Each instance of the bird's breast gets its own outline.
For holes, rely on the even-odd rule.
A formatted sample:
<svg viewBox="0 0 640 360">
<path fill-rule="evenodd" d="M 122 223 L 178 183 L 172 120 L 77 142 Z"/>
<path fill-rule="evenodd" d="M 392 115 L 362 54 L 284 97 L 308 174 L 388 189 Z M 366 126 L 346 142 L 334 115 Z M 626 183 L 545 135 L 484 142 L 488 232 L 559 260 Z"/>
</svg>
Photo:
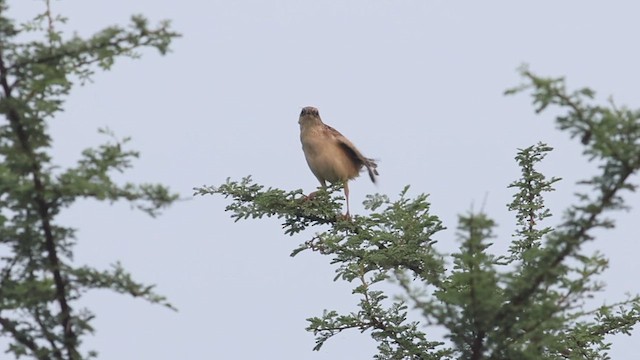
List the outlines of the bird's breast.
<svg viewBox="0 0 640 360">
<path fill-rule="evenodd" d="M 331 182 L 345 181 L 353 178 L 357 176 L 359 172 L 359 167 L 346 155 L 344 151 L 336 141 L 325 137 L 309 136 L 305 136 L 301 133 L 301 141 L 306 160 L 311 170 L 319 180 L 325 180 Z"/>
</svg>

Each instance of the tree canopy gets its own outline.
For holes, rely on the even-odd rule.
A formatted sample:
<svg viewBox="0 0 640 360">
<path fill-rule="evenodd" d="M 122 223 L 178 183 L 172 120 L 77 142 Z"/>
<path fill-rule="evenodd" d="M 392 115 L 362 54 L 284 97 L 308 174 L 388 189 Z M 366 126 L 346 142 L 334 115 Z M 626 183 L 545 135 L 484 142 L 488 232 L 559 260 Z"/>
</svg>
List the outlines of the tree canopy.
<svg viewBox="0 0 640 360">
<path fill-rule="evenodd" d="M 517 226 L 507 253 L 492 252 L 495 222 L 485 212 L 468 212 L 459 216 L 457 230 L 460 246 L 457 252 L 445 254 L 438 251 L 437 238 L 444 225 L 437 215 L 431 213 L 427 194 L 409 198 L 406 187 L 395 201 L 382 194 L 370 195 L 364 204 L 369 213 L 349 220 L 338 215 L 340 207 L 333 195 L 334 188 L 310 200 L 305 200 L 301 190 L 289 191 L 262 187 L 249 177 L 217 186 L 206 186 L 194 189 L 198 195 L 218 194 L 233 200 L 227 209 L 235 220 L 276 216 L 283 219 L 284 233 L 292 236 L 310 228 L 316 233 L 292 252 L 292 256 L 306 250 L 330 257 L 337 266 L 335 279 L 353 283 L 353 294 L 358 297 L 357 311 L 344 314 L 329 310 L 308 319 L 308 330 L 317 335 L 314 350 L 319 350 L 328 339 L 346 330 L 367 331 L 378 344 L 378 359 L 606 359 L 611 344 L 605 336 L 620 333 L 627 334 L 640 319 L 640 296 L 626 296 L 594 308 L 587 300 L 605 287 L 596 277 L 608 267 L 608 260 L 600 253 L 586 254 L 582 245 L 595 239 L 594 230 L 612 228 L 615 222 L 606 215 L 608 211 L 626 209 L 623 192 L 637 189 L 630 178 L 640 167 L 640 111 L 617 106 L 593 104 L 594 91 L 588 88 L 568 91 L 564 79 L 539 77 L 523 66 L 521 73 L 526 82 L 505 94 L 531 92 L 537 114 L 554 105 L 565 112 L 555 118 L 558 129 L 580 140 L 586 160 L 598 163 L 598 174 L 581 181 L 575 204 L 568 205 L 561 216 L 554 218 L 544 202 L 545 196 L 560 179 L 542 174 L 537 167 L 552 148 L 542 142 L 519 150 L 515 158 L 522 175 L 508 186 L 516 191 L 509 206 Z M 401 291 L 395 295 L 381 289 L 380 283 L 387 280 L 399 285 Z M 430 335 L 436 327 L 445 328 L 445 339 Z M 540 225 L 553 220 L 557 223 L 554 227 Z"/>
<path fill-rule="evenodd" d="M 129 27 L 111 26 L 85 39 L 77 35 L 66 36 L 55 27 L 66 19 L 52 16 L 48 8 L 33 20 L 24 24 L 16 24 L 6 16 L 7 1 L 0 0 L 0 112 L 4 119 L 0 127 L 0 236 L 2 247 L 0 261 L 0 324 L 3 334 L 11 339 L 9 351 L 17 357 L 24 355 L 39 359 L 80 359 L 97 355 L 94 351 L 82 352 L 80 348 L 82 338 L 93 331 L 91 321 L 94 316 L 90 310 L 76 305 L 83 294 L 92 289 L 108 289 L 172 308 L 164 297 L 155 293 L 152 286 L 139 283 L 116 261 L 109 270 L 73 264 L 75 229 L 63 226 L 57 221 L 58 216 L 80 198 L 111 202 L 124 200 L 153 217 L 178 198 L 167 187 L 157 184 L 118 183 L 111 178 L 113 173 L 127 170 L 138 155 L 136 151 L 128 149 L 128 138 L 118 139 L 109 129 L 100 129 L 109 139 L 105 143 L 83 151 L 77 165 L 67 168 L 59 168 L 50 155 L 51 141 L 47 123 L 63 110 L 64 102 L 74 85 L 86 82 L 97 69 L 108 71 L 117 59 L 123 57 L 137 57 L 136 50 L 145 47 L 155 48 L 162 54 L 167 53 L 172 40 L 178 36 L 165 21 L 154 27 L 142 16 L 133 16 Z"/>
</svg>

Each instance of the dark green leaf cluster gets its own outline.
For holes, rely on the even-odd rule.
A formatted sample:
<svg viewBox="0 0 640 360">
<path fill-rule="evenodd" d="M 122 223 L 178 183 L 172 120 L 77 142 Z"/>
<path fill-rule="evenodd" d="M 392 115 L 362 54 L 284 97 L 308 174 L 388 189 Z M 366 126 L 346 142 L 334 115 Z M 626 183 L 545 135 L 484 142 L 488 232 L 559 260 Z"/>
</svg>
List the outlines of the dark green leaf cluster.
<svg viewBox="0 0 640 360">
<path fill-rule="evenodd" d="M 332 225 L 330 229 L 313 237 L 292 252 L 293 257 L 305 249 L 333 256 L 333 263 L 338 265 L 336 278 L 357 283 L 353 293 L 362 295 L 360 304 L 362 312 L 341 316 L 332 311 L 326 312 L 323 317 L 309 319 L 311 324 L 308 329 L 317 335 L 317 351 L 328 338 L 346 329 L 370 330 L 373 337 L 379 341 L 380 359 L 429 355 L 433 359 L 440 358 L 444 350 L 435 349 L 443 343 L 436 341 L 427 341 L 425 335 L 419 331 L 417 323 L 405 323 L 407 306 L 401 301 L 394 301 L 389 307 L 383 302 L 387 297 L 382 292 L 370 288 L 397 271 L 407 270 L 421 278 L 439 280 L 444 268 L 442 257 L 434 250 L 432 236 L 443 229 L 441 222 L 437 217 L 429 214 L 429 205 L 426 194 L 413 199 L 406 198 L 408 187 L 403 190 L 399 200 L 392 202 L 385 196 L 378 195 L 370 196 L 365 203 L 366 208 L 380 211 L 368 217 L 356 216 L 351 219 L 339 215 L 339 205 L 331 195 L 336 191 L 335 187 L 319 191 L 317 196 L 308 199 L 302 195 L 302 190 L 287 192 L 276 189 L 263 190 L 262 186 L 254 184 L 248 176 L 240 182 L 229 181 L 218 187 L 203 187 L 195 189 L 197 195 L 220 194 L 233 199 L 233 203 L 226 208 L 236 220 L 272 216 L 284 219 L 285 233 L 293 234 L 315 225 Z"/>
<path fill-rule="evenodd" d="M 589 104 L 595 93 L 587 88 L 567 94 L 563 80 L 540 78 L 523 69 L 527 84 L 507 92 L 512 93 L 531 89 L 538 113 L 554 104 L 567 112 L 556 119 L 559 128 L 581 138 L 586 158 L 599 162 L 598 175 L 579 183 L 589 188 L 578 194 L 577 205 L 570 205 L 553 227 L 544 225 L 552 220 L 552 212 L 545 206 L 544 198 L 559 178 L 546 178 L 536 167 L 553 148 L 542 143 L 519 150 L 516 159 L 522 175 L 508 186 L 516 191 L 508 207 L 515 215 L 516 230 L 506 255 L 491 252 L 495 223 L 487 214 L 471 212 L 459 217 L 457 235 L 460 245 L 456 252 L 449 254 L 438 253 L 436 239 L 444 228 L 438 217 L 430 213 L 426 194 L 409 199 L 406 187 L 395 202 L 383 195 L 369 196 L 365 203 L 367 215 L 346 219 L 340 216 L 333 188 L 311 200 L 305 200 L 301 190 L 289 191 L 266 189 L 246 178 L 240 182 L 229 181 L 221 186 L 197 188 L 196 195 L 219 194 L 233 199 L 227 209 L 236 220 L 272 216 L 284 219 L 285 233 L 294 234 L 311 227 L 319 231 L 292 252 L 292 256 L 306 250 L 329 256 L 337 266 L 335 279 L 353 283 L 353 294 L 359 298 L 355 311 L 346 314 L 325 310 L 321 316 L 309 318 L 308 330 L 316 335 L 315 350 L 319 350 L 327 340 L 343 331 L 353 329 L 369 333 L 378 344 L 378 359 L 607 359 L 610 344 L 604 337 L 613 334 L 627 334 L 640 320 L 640 297 L 632 296 L 617 302 L 594 307 L 590 299 L 605 286 L 597 278 L 608 267 L 608 260 L 598 253 L 587 255 L 581 245 L 594 239 L 593 230 L 612 227 L 614 222 L 603 217 L 606 211 L 625 208 L 621 190 L 635 190 L 629 179 L 640 167 L 640 112 Z M 399 285 L 400 295 L 389 296 L 387 280 Z M 315 225 L 329 225 L 328 229 L 321 230 Z"/>
<path fill-rule="evenodd" d="M 117 184 L 111 175 L 131 167 L 131 161 L 139 155 L 125 148 L 128 139 L 119 140 L 107 130 L 103 130 L 112 140 L 98 147 L 85 150 L 76 166 L 60 170 L 49 155 L 51 141 L 46 124 L 62 109 L 64 97 L 70 92 L 74 79 L 88 80 L 97 65 L 107 70 L 118 56 L 134 56 L 136 49 L 151 46 L 165 53 L 171 40 L 177 36 L 165 23 L 155 28 L 149 27 L 144 17 L 134 17 L 131 28 L 111 27 L 87 39 L 75 35 L 68 39 L 54 27 L 62 19 L 52 17 L 49 9 L 27 24 L 17 26 L 5 16 L 6 1 L 0 0 L 0 113 L 5 122 L 0 123 L 0 249 L 0 331 L 11 340 L 8 351 L 17 357 L 24 355 L 40 359 L 80 359 L 97 355 L 92 351 L 80 353 L 82 336 L 92 332 L 91 321 L 95 315 L 78 305 L 78 298 L 91 289 L 107 289 L 171 307 L 164 298 L 152 292 L 154 287 L 135 282 L 119 263 L 104 271 L 74 264 L 75 229 L 58 225 L 57 216 L 81 198 L 112 201 L 123 200 L 153 216 L 177 199 L 165 186 L 154 184 Z M 21 41 L 41 35 L 45 40 Z"/>
</svg>

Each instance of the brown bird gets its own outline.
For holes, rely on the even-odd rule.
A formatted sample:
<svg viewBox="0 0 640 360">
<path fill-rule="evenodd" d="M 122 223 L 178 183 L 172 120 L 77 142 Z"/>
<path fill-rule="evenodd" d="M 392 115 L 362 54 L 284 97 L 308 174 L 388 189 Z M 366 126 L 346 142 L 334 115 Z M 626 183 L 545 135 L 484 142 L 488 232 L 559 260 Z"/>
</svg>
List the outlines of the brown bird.
<svg viewBox="0 0 640 360">
<path fill-rule="evenodd" d="M 348 139 L 335 129 L 323 123 L 316 108 L 312 107 L 304 107 L 301 112 L 299 120 L 300 128 L 300 137 L 306 160 L 311 170 L 324 189 L 326 182 L 343 184 L 347 208 L 346 216 L 350 217 L 349 202 L 349 194 L 348 181 L 358 176 L 362 168 L 366 167 L 371 180 L 375 184 L 378 173 L 376 161 L 365 157 Z M 310 198 L 316 193 L 309 194 Z"/>
</svg>

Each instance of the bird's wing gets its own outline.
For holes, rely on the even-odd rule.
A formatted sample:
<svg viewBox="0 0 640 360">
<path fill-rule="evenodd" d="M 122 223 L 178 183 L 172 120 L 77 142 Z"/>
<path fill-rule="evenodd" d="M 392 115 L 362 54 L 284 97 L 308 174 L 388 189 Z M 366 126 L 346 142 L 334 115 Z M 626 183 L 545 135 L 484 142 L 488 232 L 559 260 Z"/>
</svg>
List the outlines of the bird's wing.
<svg viewBox="0 0 640 360">
<path fill-rule="evenodd" d="M 375 176 L 379 174 L 377 170 L 377 164 L 374 159 L 367 158 L 357 149 L 353 143 L 338 131 L 332 127 L 325 124 L 325 134 L 330 138 L 337 142 L 351 161 L 353 161 L 358 167 L 365 166 L 372 182 L 376 183 L 376 179 Z"/>
</svg>

